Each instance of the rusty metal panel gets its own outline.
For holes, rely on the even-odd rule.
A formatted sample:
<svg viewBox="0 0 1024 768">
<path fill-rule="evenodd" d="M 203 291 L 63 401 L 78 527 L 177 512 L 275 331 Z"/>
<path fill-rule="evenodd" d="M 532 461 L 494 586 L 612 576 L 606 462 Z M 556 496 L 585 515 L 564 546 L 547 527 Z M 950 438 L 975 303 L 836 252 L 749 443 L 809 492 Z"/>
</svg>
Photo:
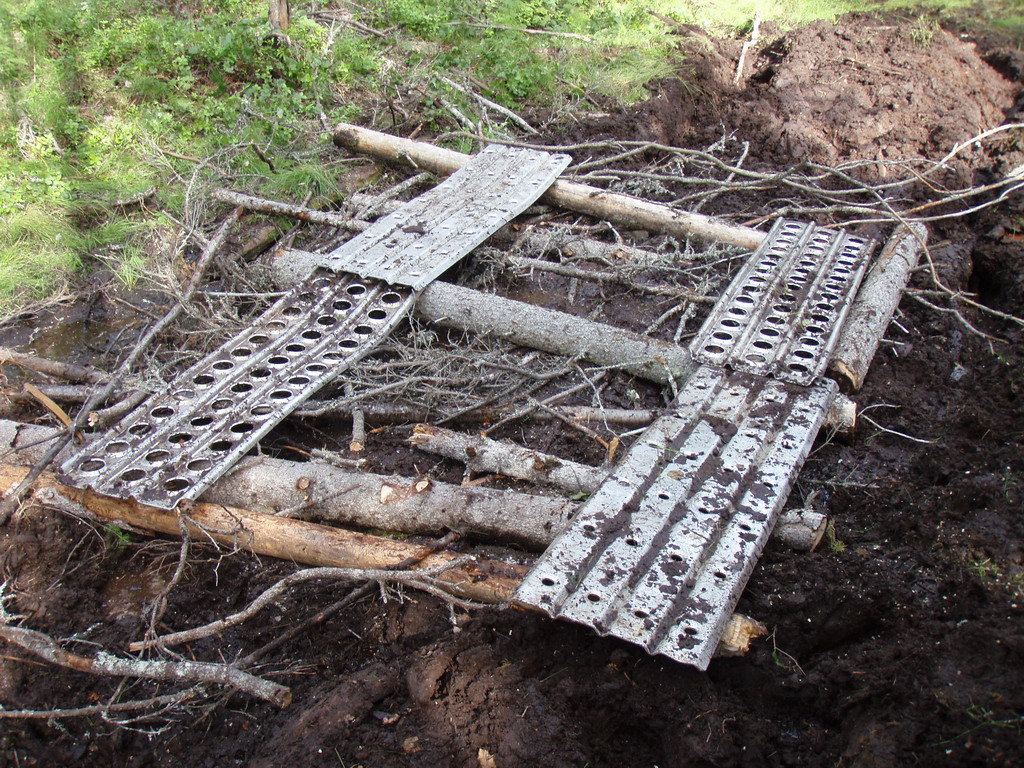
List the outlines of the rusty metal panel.
<svg viewBox="0 0 1024 768">
<path fill-rule="evenodd" d="M 516 594 L 516 601 L 643 646 L 647 650 L 705 670 L 811 445 L 837 386 L 828 380 L 807 388 L 761 376 L 703 365 L 685 386 L 670 410 L 644 433 L 617 468 L 579 511 L 571 526 L 554 541 L 529 574 Z"/>
<path fill-rule="evenodd" d="M 691 352 L 698 361 L 780 378 L 807 386 L 824 372 L 873 250 L 873 242 L 839 230 L 823 228 L 810 224 L 779 219 L 727 290 L 692 342 Z"/>
<path fill-rule="evenodd" d="M 298 405 L 369 351 L 406 315 L 414 302 L 411 289 L 318 271 L 283 296 L 250 327 L 221 346 L 218 350 L 174 379 L 165 392 L 148 399 L 111 431 L 68 460 L 61 469 L 70 483 L 111 496 L 133 499 L 168 510 L 184 499 L 195 499 Z"/>
<path fill-rule="evenodd" d="M 536 201 L 571 161 L 569 156 L 491 144 L 479 153 L 465 166 L 439 185 L 408 203 L 326 256 L 322 265 L 336 271 L 349 272 L 420 290 Z"/>
</svg>

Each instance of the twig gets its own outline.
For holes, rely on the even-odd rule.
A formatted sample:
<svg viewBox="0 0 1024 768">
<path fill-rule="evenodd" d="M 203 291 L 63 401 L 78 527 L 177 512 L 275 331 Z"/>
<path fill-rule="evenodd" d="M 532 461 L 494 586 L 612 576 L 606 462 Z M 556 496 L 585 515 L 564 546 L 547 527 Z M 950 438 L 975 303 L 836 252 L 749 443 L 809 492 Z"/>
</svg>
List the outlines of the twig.
<svg viewBox="0 0 1024 768">
<path fill-rule="evenodd" d="M 165 648 L 195 641 L 219 634 L 227 629 L 250 619 L 295 585 L 313 580 L 326 579 L 345 581 L 372 581 L 378 583 L 396 583 L 424 590 L 462 607 L 478 607 L 476 603 L 455 597 L 445 590 L 434 577 L 451 568 L 460 566 L 467 562 L 468 558 L 457 558 L 439 567 L 419 572 L 322 567 L 300 570 L 285 577 L 267 589 L 240 611 L 202 626 L 132 643 L 128 646 L 130 651 L 139 651 L 155 647 Z"/>
<path fill-rule="evenodd" d="M 292 702 L 290 688 L 255 676 L 224 664 L 189 661 L 174 662 L 119 658 L 102 651 L 92 659 L 65 651 L 49 636 L 40 632 L 11 626 L 0 622 L 0 637 L 56 665 L 91 674 L 152 679 L 210 683 L 228 686 L 284 708 Z"/>
<path fill-rule="evenodd" d="M 445 77 L 440 79 L 454 89 L 477 100 L 483 106 L 489 108 L 503 115 L 511 120 L 528 133 L 536 135 L 539 132 L 524 119 L 512 111 L 505 107 L 492 101 Z"/>
<path fill-rule="evenodd" d="M 100 716 L 106 718 L 107 714 L 151 709 L 168 709 L 181 705 L 197 694 L 196 688 L 190 688 L 184 691 L 153 697 L 146 699 L 121 702 L 111 702 L 75 708 L 40 710 L 7 710 L 0 707 L 0 719 L 33 719 L 58 720 L 67 718 Z M 150 717 L 156 716 L 155 711 Z"/>
<path fill-rule="evenodd" d="M 368 581 L 339 600 L 329 605 L 264 645 L 234 662 L 233 666 L 243 669 L 247 668 L 267 654 L 287 644 L 317 624 L 321 624 L 344 608 L 370 594 L 378 586 L 378 582 Z M 428 556 L 444 549 L 460 538 L 460 534 L 453 531 L 431 543 L 415 556 L 407 558 L 389 569 L 397 571 L 410 569 L 424 560 Z"/>
</svg>

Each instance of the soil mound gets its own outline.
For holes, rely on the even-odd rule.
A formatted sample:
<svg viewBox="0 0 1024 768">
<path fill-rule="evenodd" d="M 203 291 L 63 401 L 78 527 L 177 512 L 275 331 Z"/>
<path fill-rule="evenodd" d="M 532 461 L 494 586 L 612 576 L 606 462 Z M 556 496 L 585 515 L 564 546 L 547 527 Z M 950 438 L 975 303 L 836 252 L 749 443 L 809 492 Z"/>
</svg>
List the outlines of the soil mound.
<svg viewBox="0 0 1024 768">
<path fill-rule="evenodd" d="M 746 66 L 738 86 L 734 82 L 740 46 L 738 41 L 716 41 L 713 46 L 694 46 L 698 61 L 692 77 L 662 84 L 661 92 L 638 110 L 636 125 L 650 139 L 683 146 L 712 142 L 724 133 L 735 132 L 739 138 L 753 139 L 764 148 L 761 159 L 784 164 L 803 159 L 829 164 L 854 158 L 877 160 L 943 156 L 952 146 L 1003 122 L 1013 106 L 1018 88 L 984 61 L 974 45 L 943 30 L 925 31 L 861 15 L 849 15 L 836 24 L 820 21 L 781 35 L 761 35 L 764 44 Z"/>
</svg>

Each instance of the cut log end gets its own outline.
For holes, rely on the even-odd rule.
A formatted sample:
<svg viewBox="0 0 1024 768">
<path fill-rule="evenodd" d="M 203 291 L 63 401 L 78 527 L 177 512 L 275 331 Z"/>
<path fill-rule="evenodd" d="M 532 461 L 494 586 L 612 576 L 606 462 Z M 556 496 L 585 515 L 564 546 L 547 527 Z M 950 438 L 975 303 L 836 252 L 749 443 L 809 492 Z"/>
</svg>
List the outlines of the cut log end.
<svg viewBox="0 0 1024 768">
<path fill-rule="evenodd" d="M 715 652 L 715 657 L 735 657 L 745 655 L 749 652 L 751 641 L 768 635 L 768 629 L 766 625 L 742 614 L 735 613 L 730 620 Z"/>
</svg>

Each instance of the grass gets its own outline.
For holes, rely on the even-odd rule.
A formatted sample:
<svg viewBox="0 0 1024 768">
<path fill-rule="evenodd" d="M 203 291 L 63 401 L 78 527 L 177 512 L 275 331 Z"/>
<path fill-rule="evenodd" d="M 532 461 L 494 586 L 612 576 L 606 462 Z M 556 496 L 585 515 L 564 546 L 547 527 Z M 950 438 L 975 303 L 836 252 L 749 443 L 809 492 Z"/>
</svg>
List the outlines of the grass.
<svg viewBox="0 0 1024 768">
<path fill-rule="evenodd" d="M 150 271 L 145 260 L 155 233 L 181 221 L 192 225 L 205 219 L 203 185 L 226 183 L 271 197 L 325 204 L 336 198 L 346 167 L 324 138 L 324 126 L 368 114 L 410 116 L 438 132 L 477 124 L 482 114 L 470 91 L 517 111 L 531 105 L 551 109 L 586 109 L 592 96 L 624 104 L 644 97 L 649 80 L 678 74 L 678 31 L 654 14 L 719 30 L 746 31 L 755 16 L 789 25 L 864 8 L 848 0 L 595 0 L 368 0 L 358 5 L 350 3 L 295 4 L 287 38 L 269 33 L 264 0 L 187 0 L 183 3 L 136 0 L 80 0 L 71 12 L 60 0 L 0 0 L 0 311 L 60 288 L 75 271 L 109 267 L 126 286 L 134 285 Z M 1022 0 L 1002 0 L 982 6 L 995 26 L 1020 25 Z M 498 134 L 511 129 L 494 113 L 484 132 Z M 928 2 L 930 9 L 962 9 L 965 0 Z M 151 189 L 145 205 L 118 204 Z M 934 28 L 922 23 L 919 42 L 926 45 Z M 909 7 L 900 0 L 889 0 L 878 7 Z M 263 162 L 253 144 L 272 162 Z"/>
</svg>

